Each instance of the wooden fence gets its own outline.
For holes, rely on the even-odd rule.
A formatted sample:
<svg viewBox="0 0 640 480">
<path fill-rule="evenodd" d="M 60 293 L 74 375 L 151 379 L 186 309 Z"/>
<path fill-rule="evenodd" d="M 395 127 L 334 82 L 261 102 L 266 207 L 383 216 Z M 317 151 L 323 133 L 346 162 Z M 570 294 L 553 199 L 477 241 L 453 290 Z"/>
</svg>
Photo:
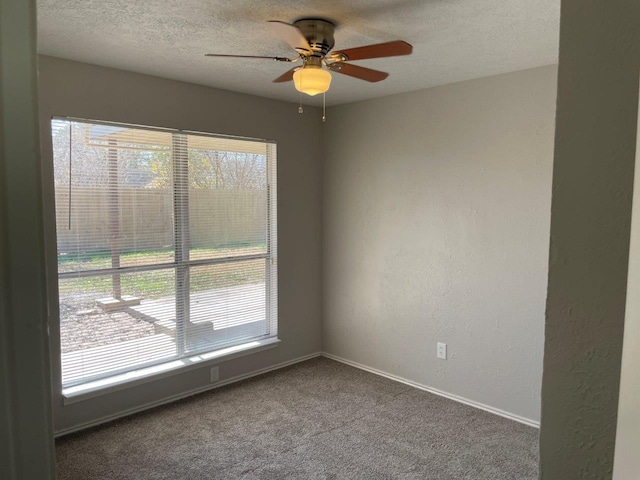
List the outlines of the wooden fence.
<svg viewBox="0 0 640 480">
<path fill-rule="evenodd" d="M 150 251 L 170 248 L 173 244 L 173 193 L 167 189 L 119 189 L 117 236 L 110 229 L 108 194 L 107 188 L 73 188 L 71 192 L 71 213 L 69 217 L 69 191 L 62 188 L 56 191 L 56 208 L 58 253 L 82 253 L 110 251 L 111 241 L 117 237 L 121 252 L 134 251 Z M 190 245 L 195 248 L 211 248 L 228 245 L 250 243 L 262 243 L 266 241 L 267 197 L 266 191 L 250 190 L 220 190 L 192 189 L 189 194 Z"/>
</svg>

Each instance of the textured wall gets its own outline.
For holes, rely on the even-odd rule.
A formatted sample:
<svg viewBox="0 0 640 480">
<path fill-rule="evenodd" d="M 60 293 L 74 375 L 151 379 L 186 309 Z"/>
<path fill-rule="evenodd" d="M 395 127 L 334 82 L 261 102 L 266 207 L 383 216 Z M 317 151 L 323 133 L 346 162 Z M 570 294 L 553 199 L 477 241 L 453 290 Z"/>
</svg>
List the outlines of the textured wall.
<svg viewBox="0 0 640 480">
<path fill-rule="evenodd" d="M 640 368 L 640 170 L 638 166 L 640 158 L 640 148 L 638 148 L 638 139 L 640 139 L 640 123 L 639 121 L 636 143 L 636 165 L 634 175 L 634 185 L 629 262 L 622 362 L 620 395 L 618 413 L 614 466 L 614 480 L 637 480 L 640 469 L 640 457 L 638 453 L 640 442 L 640 376 L 638 372 Z"/>
<path fill-rule="evenodd" d="M 612 474 L 625 306 L 638 102 L 638 74 L 640 58 L 640 3 L 636 0 L 563 0 L 562 5 L 557 114 L 552 196 L 551 237 L 545 341 L 540 452 L 541 475 L 544 480 L 573 479 L 610 479 Z"/>
<path fill-rule="evenodd" d="M 326 352 L 536 421 L 539 417 L 546 285 L 555 100 L 556 67 L 545 67 L 332 108 L 325 126 L 324 241 L 324 298 L 323 347 Z M 436 359 L 437 341 L 448 343 L 449 360 Z"/>
<path fill-rule="evenodd" d="M 45 183 L 48 261 L 50 270 L 49 285 L 55 285 L 55 223 L 51 155 L 50 120 L 52 116 L 65 116 L 157 126 L 276 140 L 278 146 L 279 336 L 282 342 L 277 348 L 223 363 L 220 367 L 220 380 L 240 375 L 320 351 L 321 291 L 321 138 L 317 131 L 321 128 L 320 111 L 306 107 L 304 116 L 298 114 L 296 105 L 184 83 L 48 57 L 40 57 L 40 103 Z M 209 384 L 208 367 L 63 407 L 60 389 L 59 343 L 54 334 L 53 345 L 54 414 L 56 430 L 63 429 Z M 51 331 L 57 331 L 57 300 L 51 295 Z"/>
<path fill-rule="evenodd" d="M 36 0 L 0 0 L 0 478 L 7 480 L 35 479 L 46 480 L 55 478 L 55 455 L 52 437 L 52 422 L 49 350 L 46 311 L 46 293 L 40 161 L 37 100 L 37 44 L 35 18 Z"/>
</svg>

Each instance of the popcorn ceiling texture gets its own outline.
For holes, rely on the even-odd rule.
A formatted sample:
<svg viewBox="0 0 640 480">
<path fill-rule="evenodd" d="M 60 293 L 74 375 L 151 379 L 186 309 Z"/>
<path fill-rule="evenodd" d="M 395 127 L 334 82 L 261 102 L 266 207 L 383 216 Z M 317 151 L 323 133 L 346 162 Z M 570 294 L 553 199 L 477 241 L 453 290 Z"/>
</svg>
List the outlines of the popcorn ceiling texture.
<svg viewBox="0 0 640 480">
<path fill-rule="evenodd" d="M 270 36 L 265 21 L 275 19 L 290 22 L 303 17 L 322 17 L 336 21 L 336 49 L 402 39 L 414 45 L 412 56 L 362 61 L 360 65 L 391 72 L 390 77 L 383 82 L 371 84 L 336 74 L 326 103 L 332 105 L 556 63 L 558 46 L 559 0 L 486 0 L 479 2 L 472 0 L 330 0 L 326 1 L 290 0 L 276 2 L 216 0 L 158 0 L 151 2 L 133 2 L 129 0 L 39 0 L 38 5 L 39 49 L 42 54 L 278 99 L 297 102 L 299 97 L 292 84 L 273 84 L 272 80 L 288 69 L 289 65 L 266 60 L 205 58 L 204 53 L 217 53 L 288 56 L 293 52 L 285 43 Z M 321 98 L 304 97 L 304 101 L 319 103 Z"/>
</svg>

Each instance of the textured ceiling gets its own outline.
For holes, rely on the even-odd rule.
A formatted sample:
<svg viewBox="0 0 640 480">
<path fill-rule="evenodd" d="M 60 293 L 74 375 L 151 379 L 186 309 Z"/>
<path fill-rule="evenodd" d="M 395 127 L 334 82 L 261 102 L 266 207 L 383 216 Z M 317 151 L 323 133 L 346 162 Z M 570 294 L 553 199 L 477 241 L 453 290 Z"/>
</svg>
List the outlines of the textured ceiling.
<svg viewBox="0 0 640 480">
<path fill-rule="evenodd" d="M 43 54 L 293 102 L 300 98 L 292 83 L 275 84 L 271 81 L 291 66 L 269 60 L 205 58 L 203 53 L 223 53 L 280 56 L 291 56 L 292 50 L 283 42 L 271 36 L 265 21 L 273 19 L 291 22 L 303 17 L 319 17 L 336 22 L 336 50 L 401 39 L 415 46 L 411 56 L 353 62 L 360 65 L 390 72 L 389 78 L 379 83 L 368 83 L 335 73 L 331 88 L 327 95 L 327 105 L 334 105 L 550 64 L 557 63 L 560 0 L 326 0 L 322 1 L 290 0 L 276 2 L 224 0 L 38 0 L 39 51 Z M 322 99 L 305 97 L 305 103 L 318 104 Z"/>
</svg>

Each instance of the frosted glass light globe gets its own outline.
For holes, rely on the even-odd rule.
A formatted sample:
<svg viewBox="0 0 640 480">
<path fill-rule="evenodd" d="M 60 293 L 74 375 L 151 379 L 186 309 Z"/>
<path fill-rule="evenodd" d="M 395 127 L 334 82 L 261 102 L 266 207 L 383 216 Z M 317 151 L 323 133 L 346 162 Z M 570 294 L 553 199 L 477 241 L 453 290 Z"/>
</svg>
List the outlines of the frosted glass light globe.
<svg viewBox="0 0 640 480">
<path fill-rule="evenodd" d="M 311 65 L 307 65 L 294 72 L 293 77 L 295 88 L 299 91 L 308 95 L 313 96 L 328 91 L 331 83 L 331 75 L 328 71 L 323 69 L 319 66 Z"/>
</svg>

